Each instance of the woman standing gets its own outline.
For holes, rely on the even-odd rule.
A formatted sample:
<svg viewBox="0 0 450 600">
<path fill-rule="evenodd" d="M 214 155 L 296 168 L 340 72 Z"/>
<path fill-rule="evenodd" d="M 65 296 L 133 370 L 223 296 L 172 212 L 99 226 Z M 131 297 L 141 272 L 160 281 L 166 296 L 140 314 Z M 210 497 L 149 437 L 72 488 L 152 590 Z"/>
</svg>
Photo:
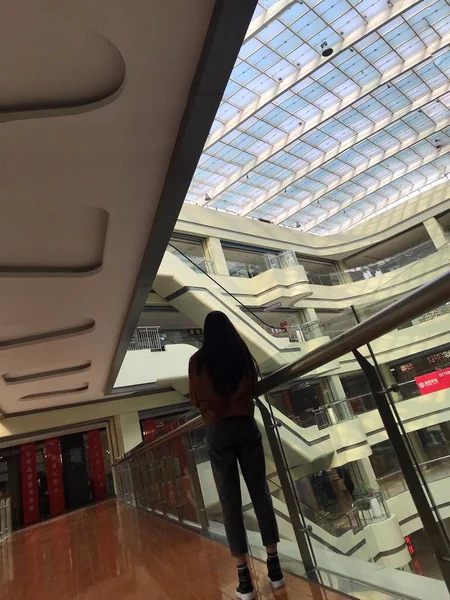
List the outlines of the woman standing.
<svg viewBox="0 0 450 600">
<path fill-rule="evenodd" d="M 278 589 L 285 584 L 277 552 L 279 534 L 271 497 L 266 480 L 265 460 L 261 436 L 255 420 L 253 399 L 257 377 L 255 362 L 246 345 L 226 315 L 218 310 L 207 315 L 204 326 L 204 342 L 202 347 L 191 359 L 189 366 L 190 398 L 192 404 L 199 408 L 206 427 L 207 449 L 211 462 L 223 512 L 227 539 L 238 569 L 239 585 L 235 594 L 242 600 L 254 600 L 255 594 L 247 561 L 248 549 L 244 522 L 238 465 L 239 464 L 252 501 L 267 554 L 268 575 L 273 587 Z"/>
</svg>

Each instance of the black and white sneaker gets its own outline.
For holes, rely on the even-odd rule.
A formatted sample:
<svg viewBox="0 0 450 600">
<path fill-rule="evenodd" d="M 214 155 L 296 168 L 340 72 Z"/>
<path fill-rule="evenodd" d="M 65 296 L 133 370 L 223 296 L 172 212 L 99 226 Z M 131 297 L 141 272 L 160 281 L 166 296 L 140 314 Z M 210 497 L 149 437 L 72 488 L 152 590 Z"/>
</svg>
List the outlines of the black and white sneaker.
<svg viewBox="0 0 450 600">
<path fill-rule="evenodd" d="M 241 600 L 255 600 L 256 596 L 253 586 L 250 572 L 247 565 L 238 566 L 239 587 L 236 590 L 236 596 Z"/>
<path fill-rule="evenodd" d="M 267 562 L 268 572 L 269 579 L 273 589 L 277 589 L 281 588 L 285 585 L 285 581 L 283 573 L 280 564 L 278 553 L 274 553 L 272 554 L 268 554 Z"/>
</svg>

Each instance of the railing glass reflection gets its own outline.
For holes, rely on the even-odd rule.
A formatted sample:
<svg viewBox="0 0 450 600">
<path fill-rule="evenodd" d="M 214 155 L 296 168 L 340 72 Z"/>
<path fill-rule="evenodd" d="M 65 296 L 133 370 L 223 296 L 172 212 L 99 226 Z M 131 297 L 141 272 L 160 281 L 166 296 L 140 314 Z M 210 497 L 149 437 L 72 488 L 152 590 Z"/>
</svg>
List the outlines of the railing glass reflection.
<svg viewBox="0 0 450 600">
<path fill-rule="evenodd" d="M 0 542 L 5 540 L 11 536 L 12 532 L 11 509 L 11 502 L 10 497 L 0 497 Z"/>
<path fill-rule="evenodd" d="M 425 477 L 426 483 L 433 483 L 450 477 L 450 455 L 441 457 L 420 463 L 419 465 Z M 378 479 L 379 484 L 386 498 L 392 498 L 409 490 L 401 470 L 397 470 Z"/>
<path fill-rule="evenodd" d="M 391 272 L 409 265 L 430 255 L 437 251 L 431 239 L 418 245 L 407 250 L 382 260 L 363 266 L 351 268 L 338 273 L 332 272 L 324 274 L 312 273 L 308 273 L 308 278 L 311 284 L 329 286 L 341 285 L 350 281 L 354 282 L 367 280 Z"/>
<path fill-rule="evenodd" d="M 252 258 L 252 262 L 243 262 L 227 261 L 229 275 L 233 277 L 252 278 L 271 269 L 282 269 L 299 265 L 296 255 L 293 251 L 287 251 L 277 254 L 263 254 Z"/>
<path fill-rule="evenodd" d="M 353 423 L 346 427 L 345 420 L 355 419 L 350 411 L 351 402 L 345 399 L 330 404 L 323 414 L 333 411 L 329 427 L 337 426 L 335 430 L 346 432 L 341 440 L 332 440 L 332 431 L 323 431 L 317 440 L 278 418 L 263 416 L 264 427 L 261 427 L 272 494 L 281 521 L 283 550 L 297 568 L 302 568 L 300 556 L 308 561 L 307 574 L 311 574 L 311 560 L 315 574 L 323 571 L 331 561 L 339 573 L 356 573 L 355 561 L 366 560 L 363 552 L 370 552 L 370 533 L 376 528 L 382 540 L 385 531 L 396 530 L 398 535 L 391 546 L 382 552 L 389 557 L 406 551 L 399 523 L 384 505 L 384 499 L 373 494 L 359 493 L 359 488 L 370 480 L 367 475 L 352 473 L 353 489 L 346 471 L 352 469 L 351 461 L 366 460 L 370 449 L 367 441 L 345 444 L 345 435 L 352 431 Z M 201 422 L 195 418 L 181 426 L 174 432 L 133 452 L 115 466 L 118 489 L 122 484 L 119 495 L 130 503 L 170 519 L 203 528 L 213 534 L 222 535 L 221 508 L 217 501 L 214 479 L 204 446 Z M 415 318 L 422 313 L 431 311 L 436 304 L 449 301 L 450 275 L 446 274 L 347 332 L 342 337 L 326 342 L 297 361 L 263 379 L 258 385 L 258 393 L 281 388 L 291 381 L 299 385 L 301 378 L 333 360 L 347 355 L 352 348 L 360 348 L 395 328 L 399 321 Z M 312 533 L 303 513 L 302 504 L 307 505 L 305 495 L 311 495 L 312 479 L 317 479 L 317 490 L 327 496 L 329 502 L 338 485 L 346 502 L 339 500 L 343 510 L 342 521 L 350 519 L 351 530 L 344 524 L 345 531 L 340 542 L 327 540 L 325 528 L 311 521 Z M 254 553 L 258 552 L 258 539 L 253 511 L 244 498 L 248 537 Z M 182 513 L 190 496 L 194 499 L 195 517 L 185 518 Z M 343 470 L 334 482 L 325 486 L 327 470 Z M 181 439 L 186 453 L 185 465 L 176 445 Z M 290 496 L 294 487 L 298 506 L 293 508 Z M 186 476 L 191 482 L 186 493 L 183 480 Z M 402 555 L 400 566 L 407 564 L 410 557 Z M 382 407 L 380 397 L 383 392 L 374 391 L 375 396 Z M 305 538 L 311 555 L 305 555 Z M 351 458 L 342 457 L 343 452 L 352 452 Z M 301 523 L 291 526 L 300 515 Z M 362 571 L 370 570 L 368 561 Z M 384 597 L 377 592 L 372 598 Z M 359 419 L 354 428 L 356 432 L 360 424 Z M 442 572 L 446 574 L 445 567 L 441 561 Z M 336 446 L 335 441 L 342 443 L 342 448 Z M 372 572 L 380 573 L 379 565 Z M 411 484 L 412 498 L 416 492 Z M 356 590 L 346 587 L 349 594 Z M 329 551 L 336 553 L 331 559 Z M 366 549 L 358 556 L 360 548 Z M 372 588 L 377 585 L 371 580 Z"/>
</svg>

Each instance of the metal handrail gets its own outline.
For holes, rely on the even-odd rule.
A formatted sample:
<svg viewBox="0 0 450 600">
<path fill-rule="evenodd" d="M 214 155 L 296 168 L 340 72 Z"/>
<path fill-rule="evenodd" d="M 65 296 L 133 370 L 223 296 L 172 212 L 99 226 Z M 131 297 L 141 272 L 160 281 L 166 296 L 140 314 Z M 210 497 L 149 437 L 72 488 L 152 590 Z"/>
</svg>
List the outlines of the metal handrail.
<svg viewBox="0 0 450 600">
<path fill-rule="evenodd" d="M 346 269 L 339 272 L 332 272 L 321 274 L 307 273 L 311 283 L 316 285 L 318 280 L 320 285 L 326 285 L 329 283 L 322 283 L 323 280 L 332 284 L 330 285 L 338 285 L 346 282 L 342 278 L 343 275 L 361 275 L 361 279 L 353 279 L 353 283 L 364 279 L 364 272 L 370 278 L 389 273 L 409 265 L 422 259 L 436 252 L 436 248 L 430 239 L 406 250 L 372 263 Z M 405 257 L 414 259 L 401 264 L 401 259 Z M 432 251 L 428 253 L 420 253 L 423 248 Z M 414 252 L 420 250 L 416 256 L 411 256 Z M 388 266 L 394 266 L 394 268 L 383 270 Z M 376 269 L 375 273 L 372 273 L 371 269 Z"/>
<path fill-rule="evenodd" d="M 281 385 L 298 378 L 366 344 L 396 328 L 400 324 L 440 305 L 450 300 L 450 271 L 416 289 L 382 310 L 328 342 L 323 344 L 287 366 L 281 368 L 259 381 L 256 387 L 255 396 L 262 396 Z M 145 448 L 159 446 L 203 425 L 202 417 L 198 416 L 169 433 L 148 444 L 141 444 L 125 455 L 124 459 L 140 452 Z"/>
<path fill-rule="evenodd" d="M 446 459 L 450 459 L 450 455 L 446 455 L 441 457 L 440 457 L 419 463 L 420 468 L 421 467 L 430 465 L 433 463 L 440 462 Z M 395 470 L 397 471 L 392 471 L 392 472 L 378 478 L 377 479 L 378 482 L 383 482 L 384 480 L 389 478 L 395 475 L 401 474 L 403 470 Z"/>
<path fill-rule="evenodd" d="M 364 321 L 308 353 L 301 358 L 267 376 L 258 383 L 256 392 L 258 396 L 268 392 L 282 384 L 302 376 L 366 344 L 396 328 L 398 324 L 413 318 L 446 302 L 450 299 L 450 271 L 447 272 L 406 295 L 389 306 L 376 313 Z"/>
</svg>

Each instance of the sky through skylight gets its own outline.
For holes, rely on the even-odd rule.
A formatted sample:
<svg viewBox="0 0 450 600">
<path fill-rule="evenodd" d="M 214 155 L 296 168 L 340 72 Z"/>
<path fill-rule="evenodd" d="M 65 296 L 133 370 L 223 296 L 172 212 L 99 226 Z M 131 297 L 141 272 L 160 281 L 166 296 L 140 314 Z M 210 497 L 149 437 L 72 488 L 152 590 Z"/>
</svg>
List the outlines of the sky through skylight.
<svg viewBox="0 0 450 600">
<path fill-rule="evenodd" d="M 185 201 L 247 217 L 260 218 L 320 235 L 325 235 L 348 229 L 411 193 L 442 179 L 450 170 L 450 0 L 303 0 L 260 0 L 233 71 Z"/>
</svg>

